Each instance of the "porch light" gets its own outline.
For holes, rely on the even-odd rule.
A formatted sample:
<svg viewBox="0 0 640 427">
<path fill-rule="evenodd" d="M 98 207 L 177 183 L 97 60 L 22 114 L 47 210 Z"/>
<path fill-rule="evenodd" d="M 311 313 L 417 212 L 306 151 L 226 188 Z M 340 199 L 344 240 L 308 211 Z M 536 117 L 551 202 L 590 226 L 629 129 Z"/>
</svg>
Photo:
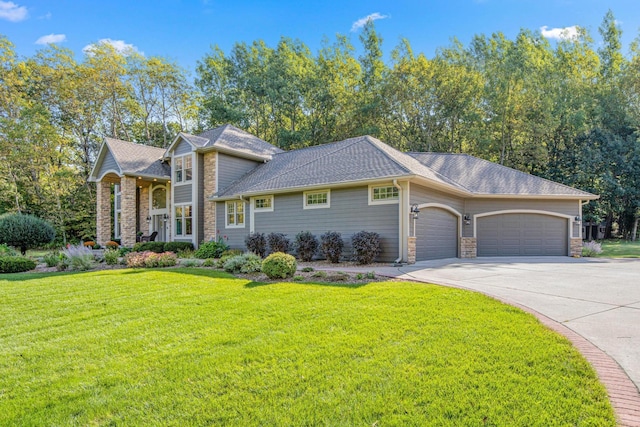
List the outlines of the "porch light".
<svg viewBox="0 0 640 427">
<path fill-rule="evenodd" d="M 163 221 L 166 223 L 168 221 L 169 217 L 169 215 L 165 213 L 163 216 Z"/>
<path fill-rule="evenodd" d="M 151 221 L 151 217 L 149 214 L 146 218 L 146 220 L 149 224 Z"/>
<path fill-rule="evenodd" d="M 574 219 L 575 222 L 579 224 L 581 223 L 582 219 L 580 216 L 576 216 Z"/>
<path fill-rule="evenodd" d="M 417 218 L 418 220 L 419 212 L 418 206 L 419 205 L 415 204 L 411 206 L 410 212 L 412 215 L 412 219 L 416 220 Z"/>
<path fill-rule="evenodd" d="M 463 218 L 465 225 L 470 225 L 471 221 L 471 218 L 469 214 L 465 214 Z"/>
</svg>

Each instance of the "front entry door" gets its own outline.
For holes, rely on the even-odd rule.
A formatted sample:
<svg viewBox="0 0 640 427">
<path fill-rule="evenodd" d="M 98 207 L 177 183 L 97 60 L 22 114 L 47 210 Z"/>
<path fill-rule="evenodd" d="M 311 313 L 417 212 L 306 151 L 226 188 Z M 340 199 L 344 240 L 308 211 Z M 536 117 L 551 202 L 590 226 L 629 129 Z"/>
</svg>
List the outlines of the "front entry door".
<svg viewBox="0 0 640 427">
<path fill-rule="evenodd" d="M 150 232 L 158 231 L 158 234 L 155 240 L 158 241 L 167 241 L 167 235 L 166 231 L 167 225 L 165 219 L 164 220 L 165 214 L 154 214 L 152 218 L 152 226 Z"/>
</svg>

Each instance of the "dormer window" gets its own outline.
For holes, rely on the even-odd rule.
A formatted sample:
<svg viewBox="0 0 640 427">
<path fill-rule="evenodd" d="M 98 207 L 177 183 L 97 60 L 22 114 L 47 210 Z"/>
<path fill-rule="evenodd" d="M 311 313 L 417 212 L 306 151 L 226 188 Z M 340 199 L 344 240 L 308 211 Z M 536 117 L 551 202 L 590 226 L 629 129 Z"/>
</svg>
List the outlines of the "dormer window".
<svg viewBox="0 0 640 427">
<path fill-rule="evenodd" d="M 191 154 L 175 157 L 175 170 L 174 174 L 176 183 L 187 182 L 192 180 L 192 158 Z"/>
</svg>

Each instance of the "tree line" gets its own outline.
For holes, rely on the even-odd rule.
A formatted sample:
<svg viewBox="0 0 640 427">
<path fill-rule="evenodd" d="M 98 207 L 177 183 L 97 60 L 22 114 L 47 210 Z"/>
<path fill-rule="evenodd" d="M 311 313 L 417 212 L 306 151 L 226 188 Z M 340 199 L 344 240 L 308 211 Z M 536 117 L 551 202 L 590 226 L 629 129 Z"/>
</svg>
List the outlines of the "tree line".
<svg viewBox="0 0 640 427">
<path fill-rule="evenodd" d="M 382 38 L 371 21 L 361 30 L 358 49 L 342 34 L 326 40 L 315 54 L 301 41 L 282 37 L 275 47 L 260 41 L 236 43 L 227 53 L 215 46 L 197 62 L 195 78 L 192 82 L 184 69 L 162 57 L 144 57 L 132 51 L 119 52 L 107 44 L 93 45 L 77 63 L 72 52 L 52 45 L 29 58 L 17 58 L 10 40 L 0 37 L 0 213 L 18 211 L 38 215 L 55 223 L 60 239 L 90 238 L 95 232 L 95 191 L 86 181 L 103 137 L 108 136 L 166 148 L 179 131 L 194 133 L 229 122 L 282 148 L 291 149 L 340 140 L 363 134 L 372 135 L 403 151 L 430 151 L 467 153 L 601 195 L 601 199 L 584 206 L 584 221 L 607 222 L 607 235 L 635 236 L 640 205 L 640 38 L 633 43 L 627 56 L 622 51 L 620 30 L 611 11 L 602 20 L 597 44 L 587 30 L 581 28 L 577 37 L 560 40 L 553 46 L 538 32 L 522 29 L 513 40 L 501 33 L 475 35 L 467 47 L 454 39 L 449 46 L 440 48 L 432 58 L 413 50 L 408 40 L 401 40 L 385 63 Z"/>
</svg>

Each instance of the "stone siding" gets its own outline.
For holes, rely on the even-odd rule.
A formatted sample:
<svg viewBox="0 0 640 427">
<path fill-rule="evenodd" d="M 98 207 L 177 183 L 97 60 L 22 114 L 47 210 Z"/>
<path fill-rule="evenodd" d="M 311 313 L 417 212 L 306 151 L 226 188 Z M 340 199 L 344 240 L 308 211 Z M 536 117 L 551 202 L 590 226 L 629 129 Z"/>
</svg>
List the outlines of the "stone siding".
<svg viewBox="0 0 640 427">
<path fill-rule="evenodd" d="M 577 257 L 581 256 L 582 252 L 582 246 L 583 242 L 582 238 L 578 237 L 580 238 L 571 238 L 570 241 L 570 253 L 569 255 L 573 257 Z"/>
<path fill-rule="evenodd" d="M 140 226 L 140 231 L 145 235 L 150 235 L 150 222 L 147 221 L 147 217 L 148 217 L 150 213 L 149 208 L 149 191 L 151 187 L 147 186 L 140 189 L 139 209 L 138 222 Z"/>
<path fill-rule="evenodd" d="M 416 237 L 408 237 L 408 264 L 415 264 L 416 260 Z"/>
<path fill-rule="evenodd" d="M 473 237 L 460 237 L 460 258 L 477 258 L 477 239 Z"/>
<path fill-rule="evenodd" d="M 97 229 L 96 240 L 98 244 L 103 245 L 112 238 L 111 227 L 112 224 L 111 219 L 111 184 L 107 182 L 101 181 L 97 183 L 97 214 L 96 223 Z"/>
<path fill-rule="evenodd" d="M 132 247 L 136 242 L 136 181 L 135 177 L 123 177 L 121 180 L 121 245 L 127 247 Z"/>
<path fill-rule="evenodd" d="M 216 153 L 214 152 L 204 153 L 203 164 L 203 183 L 204 195 L 202 203 L 204 204 L 203 214 L 204 218 L 204 241 L 208 241 L 216 238 L 216 203 L 208 200 L 216 191 Z"/>
</svg>

